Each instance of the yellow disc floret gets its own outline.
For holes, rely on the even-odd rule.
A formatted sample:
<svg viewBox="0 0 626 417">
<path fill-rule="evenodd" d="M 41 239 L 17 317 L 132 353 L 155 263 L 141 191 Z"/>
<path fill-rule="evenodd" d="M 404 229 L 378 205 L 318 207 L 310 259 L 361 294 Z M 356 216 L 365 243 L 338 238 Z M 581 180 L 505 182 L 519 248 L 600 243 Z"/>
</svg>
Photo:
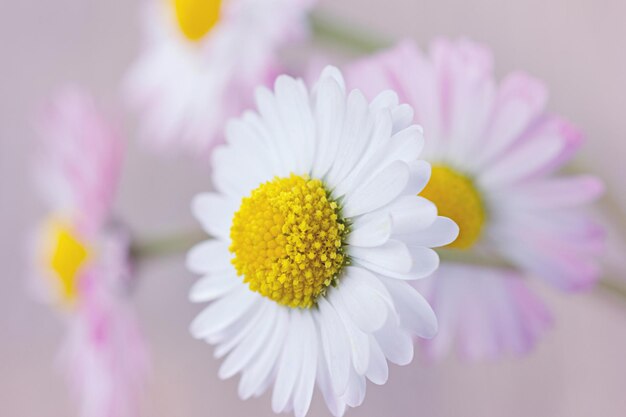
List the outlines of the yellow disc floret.
<svg viewBox="0 0 626 417">
<path fill-rule="evenodd" d="M 48 244 L 51 250 L 49 257 L 49 266 L 59 282 L 62 301 L 71 302 L 76 298 L 80 271 L 88 257 L 88 251 L 86 247 L 79 239 L 74 232 L 71 227 L 59 222 L 53 222 L 50 227 L 49 240 Z"/>
<path fill-rule="evenodd" d="M 198 41 L 204 37 L 215 25 L 219 21 L 222 0 L 171 0 L 179 27 L 184 36 L 191 41 Z"/>
<path fill-rule="evenodd" d="M 346 234 L 346 224 L 340 216 L 338 204 L 332 199 L 321 181 L 293 174 L 289 177 L 275 179 L 261 185 L 253 191 L 250 196 L 243 199 L 239 210 L 235 213 L 230 231 L 231 241 L 230 251 L 235 255 L 232 262 L 238 272 L 249 285 L 250 289 L 283 305 L 291 307 L 309 308 L 314 305 L 318 296 L 325 294 L 327 287 L 336 281 L 346 260 L 343 248 L 343 240 Z"/>
<path fill-rule="evenodd" d="M 439 214 L 450 218 L 456 222 L 459 227 L 460 231 L 456 240 L 447 246 L 448 248 L 469 249 L 478 239 L 485 221 L 485 209 L 480 194 L 471 179 L 455 170 L 443 165 L 433 165 L 430 181 L 420 195 L 430 200 L 437 206 Z"/>
</svg>

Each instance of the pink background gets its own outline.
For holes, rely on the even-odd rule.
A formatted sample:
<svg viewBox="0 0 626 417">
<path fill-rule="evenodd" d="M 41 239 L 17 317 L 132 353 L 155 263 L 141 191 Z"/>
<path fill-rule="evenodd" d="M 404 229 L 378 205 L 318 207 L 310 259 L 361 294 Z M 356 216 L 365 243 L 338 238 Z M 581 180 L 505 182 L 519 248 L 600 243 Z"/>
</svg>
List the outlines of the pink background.
<svg viewBox="0 0 626 417">
<path fill-rule="evenodd" d="M 67 417 L 75 414 L 53 364 L 63 329 L 52 311 L 31 301 L 25 291 L 24 240 L 44 211 L 33 190 L 30 172 L 35 139 L 30 121 L 33 109 L 59 85 L 71 80 L 89 86 L 119 116 L 122 112 L 115 100 L 121 76 L 138 51 L 137 0 L 25 0 L 3 2 L 0 15 L 0 263 L 3 284 L 0 291 L 0 415 Z M 411 36 L 424 44 L 435 35 L 466 35 L 491 45 L 496 52 L 498 74 L 520 67 L 545 80 L 552 90 L 551 107 L 575 121 L 590 135 L 579 160 L 603 176 L 615 193 L 624 191 L 626 144 L 626 50 L 624 46 L 626 3 L 622 0 L 430 1 L 322 0 L 324 8 L 393 37 Z M 554 309 L 557 326 L 528 358 L 485 364 L 465 364 L 453 358 L 433 367 L 416 361 L 408 367 L 392 367 L 390 382 L 385 387 L 369 386 L 364 406 L 348 412 L 348 416 L 626 416 L 626 304 L 599 292 L 567 297 L 540 288 L 542 293 Z M 145 403 L 145 417 L 170 417 L 272 415 L 268 396 L 242 403 L 236 396 L 236 380 L 220 381 L 210 347 L 189 337 L 186 327 L 200 307 L 186 302 L 186 293 L 194 278 L 184 269 L 181 255 L 142 266 L 136 299 L 138 311 L 153 351 L 154 371 Z M 152 235 L 196 227 L 188 208 L 191 195 L 210 186 L 206 167 L 190 165 L 184 158 L 162 159 L 132 144 L 117 205 L 137 234 Z M 316 397 L 310 416 L 327 416 L 324 405 Z M 626 194 L 620 194 L 621 204 L 626 208 Z"/>
</svg>

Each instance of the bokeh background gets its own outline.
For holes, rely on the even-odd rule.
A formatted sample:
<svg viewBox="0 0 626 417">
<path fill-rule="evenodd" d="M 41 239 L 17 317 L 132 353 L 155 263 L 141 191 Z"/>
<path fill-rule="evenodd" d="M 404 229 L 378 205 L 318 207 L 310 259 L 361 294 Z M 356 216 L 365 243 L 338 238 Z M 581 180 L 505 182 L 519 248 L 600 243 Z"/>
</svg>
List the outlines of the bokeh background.
<svg viewBox="0 0 626 417">
<path fill-rule="evenodd" d="M 16 417 L 71 417 L 75 414 L 54 363 L 63 329 L 54 313 L 29 299 L 25 283 L 25 239 L 44 211 L 32 186 L 31 170 L 36 142 L 31 116 L 45 97 L 70 80 L 85 85 L 99 96 L 110 112 L 122 118 L 124 111 L 118 100 L 120 78 L 139 50 L 138 0 L 3 0 L 0 9 L 0 308 L 0 415 Z M 498 75 L 520 67 L 545 80 L 551 91 L 550 107 L 578 123 L 587 133 L 589 139 L 579 156 L 579 163 L 604 177 L 622 209 L 626 208 L 626 163 L 626 46 L 626 3 L 622 0 L 465 0 L 320 0 L 322 9 L 392 38 L 412 37 L 424 45 L 436 35 L 467 36 L 489 44 L 495 51 Z M 383 387 L 369 385 L 364 406 L 348 412 L 348 416 L 486 416 L 626 416 L 626 301 L 599 291 L 569 297 L 538 288 L 554 311 L 556 326 L 528 357 L 478 364 L 463 363 L 453 357 L 435 366 L 416 360 L 408 367 L 392 367 L 389 383 Z M 243 402 L 236 397 L 236 379 L 220 382 L 210 348 L 188 336 L 187 325 L 201 307 L 187 302 L 187 290 L 195 278 L 184 269 L 181 255 L 141 265 L 135 298 L 139 315 L 152 350 L 153 369 L 144 409 L 145 417 L 272 416 L 269 397 Z M 117 207 L 136 234 L 147 237 L 197 227 L 187 208 L 192 195 L 211 186 L 208 167 L 180 158 L 145 153 L 133 140 L 130 146 Z M 324 405 L 316 398 L 309 416 L 327 416 Z M 126 130 L 132 138 L 132 117 Z"/>
</svg>

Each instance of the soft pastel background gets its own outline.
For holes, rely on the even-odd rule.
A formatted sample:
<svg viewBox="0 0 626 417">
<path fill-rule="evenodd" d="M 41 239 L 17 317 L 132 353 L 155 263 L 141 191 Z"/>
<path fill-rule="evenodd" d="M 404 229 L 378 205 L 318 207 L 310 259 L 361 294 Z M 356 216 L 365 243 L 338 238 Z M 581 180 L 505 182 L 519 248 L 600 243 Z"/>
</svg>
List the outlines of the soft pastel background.
<svg viewBox="0 0 626 417">
<path fill-rule="evenodd" d="M 63 326 L 49 309 L 31 302 L 25 290 L 24 241 L 43 210 L 32 187 L 30 172 L 35 138 L 31 122 L 32 110 L 58 85 L 72 80 L 91 87 L 114 114 L 124 114 L 116 100 L 120 78 L 138 50 L 137 0 L 26 0 L 1 3 L 0 20 L 0 259 L 2 282 L 0 294 L 0 415 L 16 417 L 72 417 L 74 413 L 54 364 Z M 435 35 L 466 35 L 491 45 L 496 53 L 498 74 L 521 67 L 546 80 L 552 91 L 551 107 L 577 122 L 590 137 L 579 159 L 604 177 L 625 208 L 626 152 L 626 50 L 624 46 L 626 3 L 622 0 L 526 0 L 522 1 L 478 0 L 459 1 L 443 0 L 325 0 L 323 8 L 393 37 L 411 36 L 424 44 Z M 416 361 L 410 366 L 392 368 L 390 382 L 385 387 L 369 386 L 364 406 L 349 412 L 348 416 L 565 416 L 626 416 L 626 302 L 600 292 L 567 297 L 540 289 L 554 309 L 557 326 L 528 358 L 488 364 L 466 364 L 454 359 L 433 367 Z M 147 417 L 272 416 L 268 397 L 241 403 L 236 396 L 236 380 L 220 381 L 210 347 L 190 338 L 186 327 L 199 308 L 186 302 L 187 290 L 195 278 L 184 269 L 180 255 L 142 266 L 136 297 L 139 314 L 153 351 L 154 368 L 144 413 Z M 210 186 L 207 168 L 180 158 L 163 159 L 143 152 L 134 142 L 130 149 L 117 206 L 137 234 L 150 236 L 196 226 L 187 209 L 191 195 Z M 310 416 L 326 416 L 325 407 L 316 400 Z"/>
</svg>

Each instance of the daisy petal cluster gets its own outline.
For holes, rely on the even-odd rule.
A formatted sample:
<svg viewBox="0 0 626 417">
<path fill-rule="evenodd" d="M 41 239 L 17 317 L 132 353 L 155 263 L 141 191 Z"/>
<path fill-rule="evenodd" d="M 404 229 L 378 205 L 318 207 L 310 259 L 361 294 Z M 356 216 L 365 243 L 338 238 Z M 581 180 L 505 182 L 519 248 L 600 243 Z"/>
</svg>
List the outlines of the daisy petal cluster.
<svg viewBox="0 0 626 417">
<path fill-rule="evenodd" d="M 414 111 L 391 91 L 383 91 L 369 102 L 359 90 L 347 91 L 341 74 L 335 67 L 327 67 L 310 90 L 303 82 L 284 75 L 277 78 L 273 91 L 262 87 L 256 93 L 257 112 L 250 111 L 230 123 L 226 132 L 226 145 L 214 149 L 212 177 L 216 191 L 197 195 L 192 204 L 193 213 L 214 240 L 200 243 L 188 253 L 188 269 L 202 275 L 189 294 L 193 302 L 211 302 L 190 325 L 191 334 L 215 346 L 215 356 L 225 358 L 218 374 L 225 379 L 240 373 L 239 394 L 242 399 L 258 396 L 272 387 L 272 408 L 275 412 L 292 411 L 299 417 L 307 413 L 316 384 L 333 416 L 342 415 L 347 408 L 362 404 L 368 379 L 375 384 L 384 384 L 388 377 L 388 361 L 403 366 L 413 359 L 412 337 L 434 337 L 438 321 L 428 303 L 408 282 L 431 275 L 440 263 L 434 247 L 450 244 L 457 238 L 458 228 L 452 220 L 438 215 L 436 205 L 419 195 L 429 181 L 430 165 L 419 158 L 423 148 L 422 129 L 412 123 Z"/>
<path fill-rule="evenodd" d="M 67 326 L 67 335 L 61 355 L 61 363 L 84 417 L 137 416 L 139 395 L 142 389 L 147 362 L 143 341 L 126 295 L 131 268 L 128 259 L 129 240 L 125 230 L 111 221 L 111 206 L 117 185 L 124 150 L 123 144 L 116 133 L 99 113 L 91 97 L 76 89 L 68 89 L 57 96 L 49 105 L 41 123 L 42 153 L 38 167 L 38 181 L 48 203 L 49 213 L 40 229 L 34 262 L 38 273 L 34 288 L 51 304 L 57 307 Z"/>
<path fill-rule="evenodd" d="M 404 42 L 389 50 L 356 63 L 346 70 L 349 84 L 363 86 L 365 93 L 371 97 L 388 88 L 394 88 L 401 99 L 414 107 L 417 121 L 425 128 L 426 138 L 423 157 L 433 165 L 431 180 L 421 195 L 432 200 L 442 214 L 454 220 L 460 227 L 459 238 L 443 251 L 456 261 L 437 272 L 429 292 L 437 313 L 445 315 L 443 340 L 432 344 L 441 355 L 450 344 L 447 338 L 458 337 L 461 351 L 471 356 L 494 356 L 504 352 L 525 351 L 537 338 L 538 333 L 549 321 L 544 310 L 524 286 L 528 277 L 537 277 L 557 288 L 566 291 L 586 289 L 597 280 L 600 270 L 597 259 L 604 242 L 603 230 L 592 220 L 586 209 L 603 191 L 603 183 L 590 175 L 561 175 L 557 172 L 570 160 L 582 141 L 582 134 L 567 121 L 546 111 L 547 91 L 541 82 L 521 72 L 511 73 L 498 84 L 494 78 L 491 52 L 485 48 L 468 40 L 453 41 L 438 40 L 425 55 L 411 42 Z M 480 268 L 459 260 L 459 255 L 466 260 L 476 256 L 508 265 L 505 269 Z M 476 316 L 486 316 L 487 310 L 501 317 L 486 319 L 478 326 Z M 517 276 L 515 284 L 498 282 L 498 274 L 503 282 Z"/>
<path fill-rule="evenodd" d="M 183 149 L 189 152 L 203 155 L 222 140 L 224 121 L 238 114 L 252 104 L 254 87 L 273 82 L 279 67 L 276 52 L 281 47 L 306 35 L 305 17 L 314 0 L 151 0 L 144 9 L 145 46 L 143 52 L 128 74 L 126 85 L 128 101 L 141 112 L 142 136 L 158 148 Z"/>
</svg>

